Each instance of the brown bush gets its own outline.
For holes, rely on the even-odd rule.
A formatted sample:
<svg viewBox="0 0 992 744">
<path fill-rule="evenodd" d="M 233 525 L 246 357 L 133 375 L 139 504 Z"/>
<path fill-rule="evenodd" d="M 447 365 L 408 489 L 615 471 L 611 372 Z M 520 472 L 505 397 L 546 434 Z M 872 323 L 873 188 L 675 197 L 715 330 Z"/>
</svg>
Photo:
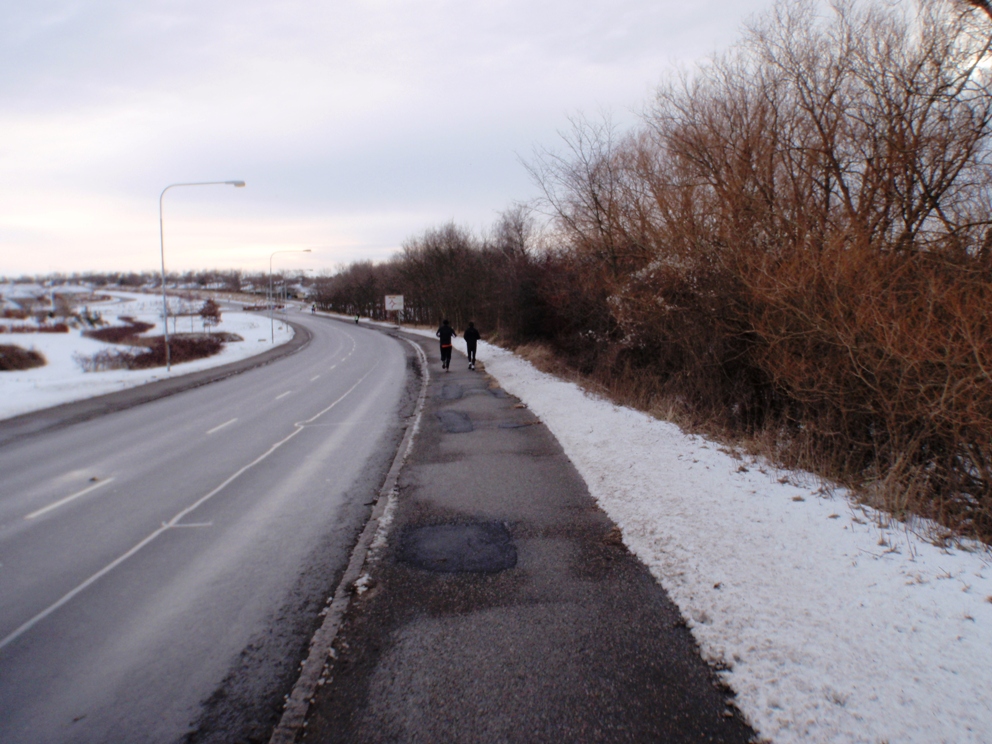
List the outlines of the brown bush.
<svg viewBox="0 0 992 744">
<path fill-rule="evenodd" d="M 142 344 L 147 347 L 146 351 L 106 349 L 89 356 L 74 355 L 74 361 L 86 372 L 92 372 L 119 369 L 146 369 L 166 365 L 164 336 L 142 339 Z M 217 353 L 223 348 L 225 339 L 221 334 L 211 335 L 192 335 L 182 334 L 177 336 L 170 336 L 169 342 L 170 360 L 171 364 L 178 364 L 211 356 Z M 233 340 L 243 340 L 235 336 Z"/>
<path fill-rule="evenodd" d="M 24 370 L 44 366 L 47 362 L 45 358 L 41 353 L 34 350 L 27 350 L 15 345 L 0 345 L 0 371 L 13 371 Z"/>
<path fill-rule="evenodd" d="M 754 360 L 790 400 L 788 418 L 792 428 L 816 445 L 820 456 L 838 473 L 859 473 L 897 486 L 879 504 L 898 512 L 909 510 L 929 516 L 957 529 L 992 534 L 992 376 L 992 326 L 987 309 L 992 301 L 992 280 L 969 260 L 955 261 L 935 253 L 879 254 L 840 250 L 812 257 L 800 254 L 749 277 L 755 301 L 752 321 L 761 343 L 755 345 Z M 919 493 L 927 499 L 908 504 L 899 491 Z"/>
<path fill-rule="evenodd" d="M 929 3 L 912 19 L 890 5 L 843 5 L 824 23 L 809 1 L 779 6 L 730 55 L 660 90 L 645 133 L 621 138 L 609 129 L 578 121 L 563 156 L 545 153 L 535 171 L 559 236 L 562 268 L 541 294 L 556 319 L 550 341 L 562 357 L 620 396 L 649 409 L 678 407 L 685 417 L 778 443 L 778 455 L 863 487 L 880 507 L 930 516 L 962 532 L 991 537 L 992 353 L 988 309 L 992 294 L 992 222 L 988 155 L 992 99 L 975 64 L 989 49 L 988 19 L 952 3 Z M 609 313 L 605 321 L 589 316 L 596 307 Z"/>
<path fill-rule="evenodd" d="M 215 336 L 186 335 L 170 336 L 169 347 L 171 365 L 208 357 L 218 353 L 223 347 L 223 342 Z M 135 356 L 132 369 L 142 369 L 166 365 L 164 337 L 154 337 L 148 340 L 148 351 Z"/>
<path fill-rule="evenodd" d="M 67 324 L 63 323 L 47 324 L 43 323 L 39 324 L 0 325 L 0 333 L 68 333 L 70 329 Z"/>
<path fill-rule="evenodd" d="M 516 251 L 512 218 L 482 241 L 451 225 L 423 232 L 389 263 L 356 265 L 328 279 L 319 304 L 330 309 L 379 314 L 383 293 L 404 293 L 414 319 L 428 324 L 448 315 L 458 325 L 472 317 L 482 329 L 575 371 L 621 400 L 733 435 L 767 442 L 772 454 L 858 487 L 866 499 L 896 514 L 922 514 L 960 532 L 992 541 L 992 102 L 987 71 L 979 65 L 992 52 L 991 15 L 951 0 L 922 3 L 912 15 L 905 6 L 870 0 L 832 5 L 825 19 L 812 0 L 779 3 L 730 53 L 662 87 L 640 130 L 621 135 L 609 124 L 575 120 L 561 152 L 542 151 L 530 168 L 544 195 L 539 207 L 550 219 L 540 250 L 532 236 Z"/>
<path fill-rule="evenodd" d="M 96 372 L 123 369 L 133 369 L 136 356 L 134 352 L 116 349 L 105 349 L 88 356 L 77 353 L 73 354 L 73 361 L 85 372 Z"/>
<path fill-rule="evenodd" d="M 134 346 L 147 345 L 147 339 L 138 338 L 140 334 L 154 327 L 152 324 L 121 317 L 127 323 L 122 326 L 114 326 L 85 331 L 84 336 L 108 343 L 122 344 Z"/>
</svg>

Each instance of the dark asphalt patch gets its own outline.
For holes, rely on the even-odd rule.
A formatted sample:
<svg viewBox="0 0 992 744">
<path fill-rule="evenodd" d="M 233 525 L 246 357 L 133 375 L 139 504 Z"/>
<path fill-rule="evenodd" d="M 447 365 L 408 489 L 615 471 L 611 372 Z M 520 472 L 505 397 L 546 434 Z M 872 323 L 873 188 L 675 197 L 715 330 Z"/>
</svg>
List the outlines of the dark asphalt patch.
<svg viewBox="0 0 992 744">
<path fill-rule="evenodd" d="M 405 529 L 402 534 L 398 556 L 399 561 L 427 571 L 450 573 L 493 573 L 516 567 L 517 552 L 506 526 L 498 521 L 481 523 L 437 525 Z"/>
<path fill-rule="evenodd" d="M 462 386 L 456 383 L 452 383 L 450 384 L 444 384 L 441 389 L 440 398 L 447 400 L 453 400 L 460 399 L 463 395 L 463 391 Z"/>
<path fill-rule="evenodd" d="M 440 422 L 443 429 L 449 433 L 465 433 L 474 431 L 473 425 L 467 414 L 457 411 L 439 411 L 436 415 Z"/>
</svg>

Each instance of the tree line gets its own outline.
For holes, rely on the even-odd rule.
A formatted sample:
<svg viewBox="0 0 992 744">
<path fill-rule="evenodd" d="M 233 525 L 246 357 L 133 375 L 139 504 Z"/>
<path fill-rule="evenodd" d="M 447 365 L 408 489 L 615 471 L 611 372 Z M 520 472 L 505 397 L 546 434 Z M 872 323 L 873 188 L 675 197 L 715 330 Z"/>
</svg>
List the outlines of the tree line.
<svg viewBox="0 0 992 744">
<path fill-rule="evenodd" d="M 271 276 L 266 272 L 251 272 L 234 269 L 203 269 L 199 270 L 171 271 L 166 273 L 167 286 L 178 286 L 183 288 L 232 292 L 247 292 L 255 294 L 267 294 Z M 97 288 L 118 288 L 123 290 L 161 287 L 161 273 L 157 271 L 131 272 L 110 271 L 87 271 L 70 273 L 54 272 L 43 275 L 5 278 L 0 276 L 0 281 L 23 283 L 84 284 Z M 271 281 L 276 291 L 290 284 L 309 285 L 312 280 L 304 271 L 272 272 Z"/>
<path fill-rule="evenodd" d="M 560 149 L 539 152 L 529 167 L 544 196 L 538 203 L 510 209 L 481 237 L 453 224 L 432 227 L 406 241 L 401 251 L 385 263 L 358 262 L 315 282 L 314 298 L 321 308 L 382 318 L 385 293 L 404 294 L 407 320 L 429 325 L 446 316 L 459 328 L 472 320 L 491 337 L 510 345 L 542 343 L 564 363 L 647 410 L 676 410 L 685 418 L 763 441 L 781 457 L 859 486 L 868 499 L 898 514 L 917 513 L 969 534 L 992 536 L 992 181 L 990 177 L 990 20 L 981 3 L 927 0 L 914 7 L 880 2 L 838 2 L 824 18 L 810 0 L 781 3 L 749 26 L 731 51 L 663 84 L 635 129 L 621 132 L 608 121 L 573 120 Z"/>
</svg>

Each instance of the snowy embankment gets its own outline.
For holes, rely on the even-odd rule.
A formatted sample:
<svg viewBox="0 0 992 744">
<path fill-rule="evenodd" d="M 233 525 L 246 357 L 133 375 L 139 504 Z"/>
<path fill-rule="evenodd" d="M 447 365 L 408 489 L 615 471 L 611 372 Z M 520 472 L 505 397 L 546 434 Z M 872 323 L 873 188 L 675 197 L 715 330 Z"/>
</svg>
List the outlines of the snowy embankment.
<svg viewBox="0 0 992 744">
<path fill-rule="evenodd" d="M 259 354 L 289 341 L 295 332 L 276 316 L 274 344 L 272 344 L 269 319 L 257 314 L 234 311 L 222 306 L 222 320 L 212 331 L 236 334 L 244 340 L 226 343 L 220 353 L 210 357 L 175 365 L 167 373 L 164 367 L 144 370 L 115 370 L 83 372 L 74 355 L 91 356 L 114 345 L 84 337 L 79 329 L 64 333 L 0 333 L 0 344 L 10 344 L 41 352 L 48 362 L 45 366 L 22 371 L 3 372 L 0 376 L 0 419 L 6 418 L 56 405 L 118 391 L 157 380 L 172 378 L 237 361 Z M 100 313 L 109 324 L 123 324 L 122 315 L 155 325 L 146 335 L 161 335 L 162 299 L 150 295 L 114 292 L 114 299 L 108 302 L 89 304 L 90 311 Z M 200 317 L 176 318 L 178 332 L 202 331 Z M 170 311 L 178 308 L 179 299 L 170 298 Z"/>
<path fill-rule="evenodd" d="M 680 608 L 704 654 L 737 695 L 737 704 L 763 738 L 778 742 L 990 742 L 992 729 L 992 564 L 982 546 L 942 550 L 898 524 L 882 528 L 880 516 L 851 503 L 841 489 L 827 496 L 812 476 L 732 456 L 717 444 L 682 432 L 676 426 L 584 393 L 578 386 L 541 372 L 507 351 L 481 343 L 478 358 L 504 389 L 520 398 L 553 432 L 602 508 L 621 527 L 626 545 L 644 562 Z"/>
</svg>

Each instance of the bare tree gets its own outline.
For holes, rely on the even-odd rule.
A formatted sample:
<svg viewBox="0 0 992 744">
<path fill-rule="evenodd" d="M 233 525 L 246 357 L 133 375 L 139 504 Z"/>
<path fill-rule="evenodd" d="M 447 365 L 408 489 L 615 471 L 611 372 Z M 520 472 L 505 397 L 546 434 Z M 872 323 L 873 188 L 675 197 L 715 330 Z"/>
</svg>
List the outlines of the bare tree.
<svg viewBox="0 0 992 744">
<path fill-rule="evenodd" d="M 205 331 L 209 331 L 209 329 L 219 324 L 221 320 L 221 309 L 217 302 L 209 297 L 203 304 L 199 312 Z"/>
</svg>

